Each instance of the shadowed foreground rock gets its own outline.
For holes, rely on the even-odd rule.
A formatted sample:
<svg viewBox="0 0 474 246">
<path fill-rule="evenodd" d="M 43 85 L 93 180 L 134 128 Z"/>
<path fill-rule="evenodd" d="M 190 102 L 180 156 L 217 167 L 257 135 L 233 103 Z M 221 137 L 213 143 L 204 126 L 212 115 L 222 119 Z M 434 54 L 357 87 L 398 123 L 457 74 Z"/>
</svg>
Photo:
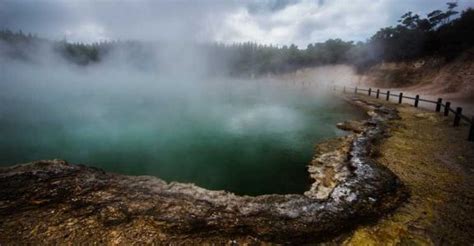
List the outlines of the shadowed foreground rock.
<svg viewBox="0 0 474 246">
<path fill-rule="evenodd" d="M 255 242 L 300 243 L 326 240 L 360 223 L 377 217 L 395 208 L 407 195 L 396 176 L 386 168 L 374 162 L 371 158 L 374 148 L 374 142 L 384 137 L 385 121 L 397 117 L 394 109 L 364 104 L 370 111 L 371 118 L 363 124 L 364 132 L 325 142 L 317 147 L 317 154 L 308 169 L 311 176 L 315 181 L 310 190 L 303 195 L 285 195 L 239 196 L 223 191 L 210 191 L 191 184 L 167 183 L 155 177 L 118 175 L 82 165 L 73 165 L 60 160 L 41 161 L 0 169 L 0 243 L 27 242 L 35 243 L 72 242 L 97 243 L 163 242 L 194 243 L 214 242 L 219 243 L 244 242 Z"/>
</svg>

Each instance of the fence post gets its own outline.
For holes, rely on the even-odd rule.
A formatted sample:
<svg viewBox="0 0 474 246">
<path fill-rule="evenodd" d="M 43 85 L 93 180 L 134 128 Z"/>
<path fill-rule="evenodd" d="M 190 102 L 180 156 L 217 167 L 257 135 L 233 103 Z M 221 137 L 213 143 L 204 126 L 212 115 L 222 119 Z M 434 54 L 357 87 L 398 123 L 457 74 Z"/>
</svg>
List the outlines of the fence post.
<svg viewBox="0 0 474 246">
<path fill-rule="evenodd" d="M 438 98 L 438 100 L 436 106 L 436 112 L 440 112 L 442 103 L 442 98 Z"/>
<path fill-rule="evenodd" d="M 357 94 L 357 89 L 358 89 L 356 85 L 354 93 Z"/>
<path fill-rule="evenodd" d="M 390 93 L 390 91 L 387 91 L 386 98 L 387 101 L 389 101 Z"/>
<path fill-rule="evenodd" d="M 448 101 L 447 103 L 446 101 L 444 112 L 444 116 L 448 116 L 449 114 L 450 108 L 450 104 L 452 104 Z"/>
<path fill-rule="evenodd" d="M 404 93 L 400 92 L 399 97 L 399 104 L 403 103 L 402 102 L 403 94 Z"/>
<path fill-rule="evenodd" d="M 368 96 L 371 96 L 371 88 L 369 88 L 368 92 Z"/>
<path fill-rule="evenodd" d="M 343 89 L 343 93 L 346 93 L 346 86 L 344 86 Z"/>
<path fill-rule="evenodd" d="M 469 134 L 468 141 L 474 141 L 474 115 L 471 119 L 471 124 Z"/>
<path fill-rule="evenodd" d="M 380 91 L 381 90 L 377 89 L 376 96 L 377 100 L 379 97 L 379 95 Z"/>
<path fill-rule="evenodd" d="M 457 107 L 454 120 L 453 126 L 459 126 L 460 121 L 461 119 L 462 109 L 461 107 Z"/>
<path fill-rule="evenodd" d="M 418 107 L 419 99 L 419 95 L 416 95 L 415 100 L 414 106 L 417 107 Z"/>
</svg>

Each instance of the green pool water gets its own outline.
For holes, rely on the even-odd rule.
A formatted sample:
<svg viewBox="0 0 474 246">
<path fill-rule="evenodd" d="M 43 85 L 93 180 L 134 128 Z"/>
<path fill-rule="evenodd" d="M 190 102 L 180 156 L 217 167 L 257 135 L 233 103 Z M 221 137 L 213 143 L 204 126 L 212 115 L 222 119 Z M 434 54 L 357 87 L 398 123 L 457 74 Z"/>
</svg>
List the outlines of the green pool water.
<svg viewBox="0 0 474 246">
<path fill-rule="evenodd" d="M 241 194 L 254 195 L 272 193 L 301 193 L 308 189 L 310 182 L 305 168 L 312 158 L 314 145 L 323 140 L 344 134 L 334 126 L 337 122 L 363 117 L 361 112 L 349 105 L 315 88 L 292 88 L 287 86 L 255 81 L 223 81 L 198 85 L 185 82 L 167 83 L 148 83 L 155 78 L 147 78 L 147 82 L 118 82 L 102 83 L 84 82 L 92 78 L 86 78 L 65 82 L 53 75 L 33 81 L 29 77 L 15 76 L 15 83 L 3 82 L 0 89 L 0 165 L 4 166 L 36 160 L 58 158 L 101 168 L 113 172 L 131 175 L 153 175 L 168 181 L 190 182 L 209 189 L 226 190 Z"/>
</svg>

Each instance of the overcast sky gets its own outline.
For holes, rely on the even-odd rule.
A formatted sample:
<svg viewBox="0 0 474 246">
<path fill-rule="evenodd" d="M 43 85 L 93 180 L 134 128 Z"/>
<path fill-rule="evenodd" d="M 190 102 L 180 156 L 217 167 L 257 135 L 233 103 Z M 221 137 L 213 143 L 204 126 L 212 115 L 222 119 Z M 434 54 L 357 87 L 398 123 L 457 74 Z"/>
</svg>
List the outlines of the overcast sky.
<svg viewBox="0 0 474 246">
<path fill-rule="evenodd" d="M 249 41 L 270 44 L 286 45 L 294 43 L 303 49 L 309 43 L 324 41 L 330 38 L 340 38 L 346 40 L 364 41 L 381 27 L 393 25 L 404 12 L 411 11 L 424 15 L 434 9 L 445 9 L 446 0 L 290 0 L 232 1 L 216 0 L 177 1 L 139 0 L 0 0 L 0 28 L 34 33 L 52 39 L 61 39 L 65 38 L 69 41 L 90 42 L 105 40 L 174 40 L 181 39 L 201 41 L 219 41 L 227 43 Z M 459 10 L 474 6 L 474 0 L 459 0 Z"/>
</svg>

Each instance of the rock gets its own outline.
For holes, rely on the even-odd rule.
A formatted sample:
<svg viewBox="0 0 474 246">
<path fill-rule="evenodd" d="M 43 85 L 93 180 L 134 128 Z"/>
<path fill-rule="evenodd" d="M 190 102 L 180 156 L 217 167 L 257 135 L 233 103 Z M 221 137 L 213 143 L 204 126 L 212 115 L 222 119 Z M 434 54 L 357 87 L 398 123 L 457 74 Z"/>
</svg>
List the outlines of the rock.
<svg viewBox="0 0 474 246">
<path fill-rule="evenodd" d="M 351 121 L 347 121 L 340 123 L 339 123 L 336 125 L 339 129 L 347 131 L 351 131 L 357 133 L 361 133 L 364 129 L 364 128 L 361 122 L 350 120 Z"/>
<path fill-rule="evenodd" d="M 434 113 L 418 113 L 413 115 L 417 118 L 418 118 L 426 120 L 427 119 L 431 121 L 431 122 L 435 122 L 435 123 L 439 120 L 432 114 Z"/>
</svg>

